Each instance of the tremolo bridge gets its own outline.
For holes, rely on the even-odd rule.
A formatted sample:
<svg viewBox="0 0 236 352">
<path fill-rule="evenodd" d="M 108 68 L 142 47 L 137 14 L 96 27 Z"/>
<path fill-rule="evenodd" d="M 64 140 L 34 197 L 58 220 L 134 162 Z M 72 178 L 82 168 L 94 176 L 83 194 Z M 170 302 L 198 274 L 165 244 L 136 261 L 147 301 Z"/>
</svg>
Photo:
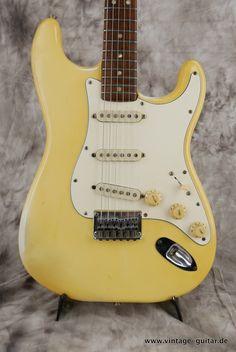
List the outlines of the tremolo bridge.
<svg viewBox="0 0 236 352">
<path fill-rule="evenodd" d="M 141 239 L 142 235 L 141 227 L 142 217 L 141 212 L 137 211 L 138 212 L 130 211 L 132 212 L 114 211 L 109 212 L 105 211 L 96 211 L 94 214 L 94 239 L 99 240 L 131 240 L 135 241 Z"/>
</svg>

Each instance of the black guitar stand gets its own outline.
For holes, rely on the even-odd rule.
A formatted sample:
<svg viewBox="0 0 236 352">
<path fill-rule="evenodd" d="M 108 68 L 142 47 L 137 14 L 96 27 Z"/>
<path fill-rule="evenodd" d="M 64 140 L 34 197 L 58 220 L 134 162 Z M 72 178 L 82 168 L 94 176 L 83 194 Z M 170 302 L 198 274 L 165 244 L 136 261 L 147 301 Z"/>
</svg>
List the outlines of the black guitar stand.
<svg viewBox="0 0 236 352">
<path fill-rule="evenodd" d="M 176 311 L 177 317 L 179 321 L 183 322 L 183 317 L 180 309 L 179 302 L 178 298 L 177 297 L 173 297 L 170 301 L 173 305 Z"/>
<path fill-rule="evenodd" d="M 60 294 L 58 301 L 57 311 L 56 318 L 56 319 L 54 320 L 59 321 L 61 313 L 63 309 L 64 305 L 66 302 L 68 298 L 65 294 L 61 295 Z"/>
<path fill-rule="evenodd" d="M 61 314 L 64 306 L 66 302 L 67 301 L 71 300 L 66 296 L 68 295 L 64 294 L 60 296 L 59 295 L 58 304 L 56 317 L 56 321 L 59 321 L 60 319 Z M 177 319 L 182 322 L 183 322 L 183 319 L 179 304 L 178 298 L 174 297 L 169 301 L 173 304 L 173 305 L 175 309 L 177 315 Z"/>
</svg>

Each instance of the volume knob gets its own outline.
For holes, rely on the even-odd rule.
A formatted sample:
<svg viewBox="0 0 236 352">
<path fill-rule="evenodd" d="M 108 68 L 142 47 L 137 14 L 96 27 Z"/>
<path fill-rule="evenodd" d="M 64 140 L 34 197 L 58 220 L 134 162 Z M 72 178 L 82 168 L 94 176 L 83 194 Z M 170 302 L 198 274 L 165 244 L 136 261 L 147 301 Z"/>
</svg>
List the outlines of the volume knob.
<svg viewBox="0 0 236 352">
<path fill-rule="evenodd" d="M 184 205 L 177 203 L 173 204 L 170 208 L 170 215 L 175 219 L 183 219 L 186 213 L 186 209 Z"/>
<path fill-rule="evenodd" d="M 145 203 L 151 206 L 158 206 L 162 200 L 162 196 L 161 193 L 158 192 L 153 190 L 154 191 L 148 191 L 145 195 Z"/>
<path fill-rule="evenodd" d="M 198 238 L 203 238 L 207 233 L 207 229 L 205 224 L 200 222 L 196 222 L 192 224 L 190 228 L 190 234 L 195 237 Z"/>
</svg>

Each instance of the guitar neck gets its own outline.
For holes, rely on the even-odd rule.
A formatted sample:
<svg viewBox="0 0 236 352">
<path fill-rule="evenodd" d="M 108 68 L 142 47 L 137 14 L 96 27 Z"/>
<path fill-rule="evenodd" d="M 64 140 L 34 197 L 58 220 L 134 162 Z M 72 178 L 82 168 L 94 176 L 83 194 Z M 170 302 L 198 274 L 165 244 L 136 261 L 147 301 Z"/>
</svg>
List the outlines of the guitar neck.
<svg viewBox="0 0 236 352">
<path fill-rule="evenodd" d="M 104 19 L 104 33 L 103 48 L 102 71 L 102 90 L 101 95 L 103 100 L 108 101 L 116 101 L 120 102 L 135 101 L 137 98 L 137 0 L 105 0 Z"/>
</svg>

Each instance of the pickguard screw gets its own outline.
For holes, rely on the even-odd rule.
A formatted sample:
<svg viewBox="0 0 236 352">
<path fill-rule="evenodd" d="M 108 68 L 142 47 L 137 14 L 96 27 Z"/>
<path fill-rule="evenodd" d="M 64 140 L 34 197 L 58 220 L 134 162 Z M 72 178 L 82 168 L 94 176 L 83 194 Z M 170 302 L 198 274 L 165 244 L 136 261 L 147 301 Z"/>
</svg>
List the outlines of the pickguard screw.
<svg viewBox="0 0 236 352">
<path fill-rule="evenodd" d="M 189 110 L 189 114 L 192 114 L 193 111 L 191 110 Z"/>
<path fill-rule="evenodd" d="M 85 146 L 85 150 L 88 150 L 88 146 Z"/>
<path fill-rule="evenodd" d="M 92 83 L 92 81 L 90 79 L 88 83 L 91 85 Z"/>
<path fill-rule="evenodd" d="M 94 184 L 92 187 L 93 190 L 96 190 L 96 186 Z"/>
<path fill-rule="evenodd" d="M 197 72 L 195 71 L 192 73 L 195 75 L 197 75 Z"/>
<path fill-rule="evenodd" d="M 174 174 L 174 172 L 172 171 L 168 173 L 170 174 L 168 175 L 173 176 Z"/>
<path fill-rule="evenodd" d="M 185 195 L 190 196 L 191 194 L 191 192 L 189 191 L 185 193 L 187 194 Z"/>
<path fill-rule="evenodd" d="M 74 179 L 73 182 L 76 183 L 79 181 L 76 179 Z"/>
<path fill-rule="evenodd" d="M 139 103 L 141 104 L 142 107 L 144 104 L 144 102 Z"/>
<path fill-rule="evenodd" d="M 98 115 L 94 114 L 92 116 L 95 120 L 97 116 Z"/>
<path fill-rule="evenodd" d="M 206 238 L 204 237 L 203 236 L 202 241 L 206 241 Z"/>
<path fill-rule="evenodd" d="M 96 157 L 96 153 L 93 153 L 92 156 L 94 159 Z"/>
<path fill-rule="evenodd" d="M 187 174 L 187 171 L 185 170 L 184 169 L 183 174 Z"/>
<path fill-rule="evenodd" d="M 84 215 L 87 216 L 89 214 L 86 212 L 84 212 Z"/>
<path fill-rule="evenodd" d="M 197 201 L 196 206 L 200 206 L 200 203 L 198 202 Z"/>
<path fill-rule="evenodd" d="M 146 213 L 144 213 L 144 217 L 147 217 L 149 215 Z"/>
</svg>

